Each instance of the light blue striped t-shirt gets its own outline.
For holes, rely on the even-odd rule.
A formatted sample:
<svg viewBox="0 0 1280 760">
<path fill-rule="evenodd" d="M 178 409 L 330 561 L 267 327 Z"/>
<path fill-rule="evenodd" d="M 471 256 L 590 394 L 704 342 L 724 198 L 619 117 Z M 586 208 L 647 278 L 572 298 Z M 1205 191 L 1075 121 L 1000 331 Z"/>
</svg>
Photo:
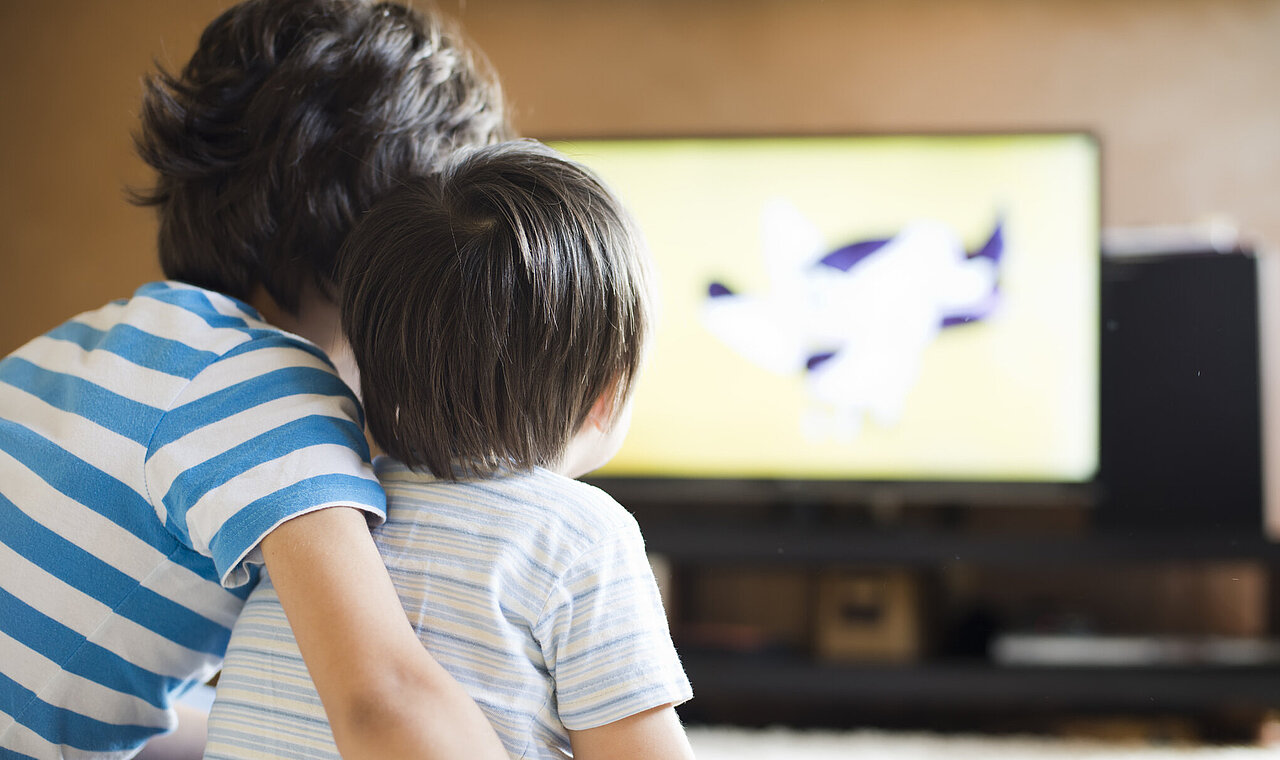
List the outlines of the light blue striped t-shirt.
<svg viewBox="0 0 1280 760">
<path fill-rule="evenodd" d="M 513 758 L 565 758 L 570 749 L 568 730 L 598 727 L 661 705 L 683 703 L 692 691 L 671 641 L 659 594 L 635 519 L 600 489 L 542 470 L 466 482 L 440 482 L 382 456 L 374 464 L 388 496 L 388 520 L 373 533 L 409 617 L 426 648 L 475 698 Z M 244 760 L 248 758 L 338 758 L 326 718 L 268 577 L 250 597 L 235 627 L 210 719 L 206 760 Z"/>
<path fill-rule="evenodd" d="M 303 512 L 334 505 L 357 505 L 381 517 L 386 501 L 368 462 L 359 404 L 316 346 L 265 324 L 251 306 L 209 291 L 169 281 L 144 285 L 131 298 L 79 315 L 0 361 L 0 756 L 21 758 L 129 758 L 148 737 L 172 728 L 171 699 L 211 676 L 222 660 L 231 628 L 257 576 L 258 541 L 278 524 Z"/>
</svg>

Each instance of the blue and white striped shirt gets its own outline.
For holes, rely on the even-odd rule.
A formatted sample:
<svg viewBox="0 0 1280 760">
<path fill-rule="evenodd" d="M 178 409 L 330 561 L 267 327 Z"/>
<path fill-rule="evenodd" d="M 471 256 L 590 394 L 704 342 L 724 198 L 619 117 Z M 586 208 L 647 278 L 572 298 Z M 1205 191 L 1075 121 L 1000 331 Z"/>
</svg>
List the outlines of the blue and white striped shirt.
<svg viewBox="0 0 1280 760">
<path fill-rule="evenodd" d="M 0 360 L 0 747 L 16 758 L 130 757 L 147 738 L 173 727 L 170 699 L 210 677 L 222 661 L 230 630 L 257 575 L 259 539 L 289 517 L 330 505 L 356 505 L 382 516 L 386 500 L 370 469 L 358 403 L 319 348 L 263 322 L 251 306 L 212 292 L 173 282 L 143 285 L 132 298 L 80 315 Z"/>
<path fill-rule="evenodd" d="M 382 456 L 374 463 L 388 496 L 388 520 L 373 533 L 407 613 L 424 645 L 477 701 L 513 758 L 565 758 L 570 749 L 567 730 L 599 727 L 651 708 L 687 701 L 692 693 L 672 643 L 657 589 L 634 518 L 601 490 L 544 470 L 460 483 L 437 481 Z M 266 577 L 250 597 L 235 627 L 210 719 L 206 760 L 244 760 L 248 758 L 338 758 L 328 723 L 271 584 Z"/>
</svg>

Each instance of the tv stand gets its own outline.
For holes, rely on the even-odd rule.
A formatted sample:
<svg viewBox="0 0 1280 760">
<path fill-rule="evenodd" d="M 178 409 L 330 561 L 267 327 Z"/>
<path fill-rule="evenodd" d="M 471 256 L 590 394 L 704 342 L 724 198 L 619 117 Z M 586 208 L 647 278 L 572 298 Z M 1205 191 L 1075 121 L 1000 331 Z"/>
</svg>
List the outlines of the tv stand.
<svg viewBox="0 0 1280 760">
<path fill-rule="evenodd" d="M 719 519 L 693 508 L 681 520 L 679 508 L 635 509 L 651 553 L 664 557 L 671 571 L 673 629 L 697 697 L 681 711 L 686 720 L 766 725 L 774 723 L 847 728 L 856 726 L 967 730 L 1051 730 L 1065 715 L 1171 717 L 1194 724 L 1201 737 L 1240 741 L 1261 716 L 1280 708 L 1280 661 L 1237 665 L 1224 662 L 1149 662 L 1131 665 L 1000 665 L 956 625 L 956 603 L 937 582 L 944 574 L 975 569 L 1025 581 L 1039 574 L 1058 579 L 1107 567 L 1116 579 L 1173 564 L 1205 568 L 1257 567 L 1268 582 L 1280 568 L 1280 546 L 1263 540 L 1260 532 L 1170 532 L 1093 529 L 1088 511 L 1010 510 L 1006 519 L 980 510 L 944 508 L 920 514 L 907 510 L 889 525 L 877 522 L 868 509 L 846 514 L 809 505 L 784 507 L 736 520 Z M 693 602 L 706 575 L 721 579 L 775 572 L 814 579 L 831 569 L 909 569 L 933 588 L 926 611 L 935 635 L 926 652 L 906 662 L 829 661 L 814 650 L 812 636 L 802 645 L 778 646 L 764 638 L 717 641 L 691 633 L 709 622 Z M 1278 636 L 1276 586 L 1270 584 L 1270 618 L 1259 635 Z M 1181 633 L 1153 628 L 1139 633 L 1152 638 Z M 774 602 L 765 596 L 755 599 L 763 609 Z"/>
</svg>

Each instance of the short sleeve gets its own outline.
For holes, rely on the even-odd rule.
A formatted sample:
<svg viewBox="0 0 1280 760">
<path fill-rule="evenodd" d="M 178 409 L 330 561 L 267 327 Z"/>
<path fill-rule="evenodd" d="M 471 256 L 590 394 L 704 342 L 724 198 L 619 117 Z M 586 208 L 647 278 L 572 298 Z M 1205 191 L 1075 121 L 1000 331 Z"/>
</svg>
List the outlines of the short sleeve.
<svg viewBox="0 0 1280 760">
<path fill-rule="evenodd" d="M 290 335 L 267 332 L 223 355 L 194 377 L 170 406 L 154 432 L 148 448 L 145 477 L 150 501 L 170 532 L 196 552 L 212 558 L 223 586 L 240 586 L 250 578 L 245 563 L 260 563 L 259 540 L 282 522 L 310 511 L 332 506 L 351 506 L 363 509 L 377 521 L 385 518 L 385 496 L 372 470 L 358 401 L 320 350 Z"/>
<path fill-rule="evenodd" d="M 691 688 L 673 645 L 657 587 L 645 554 L 640 532 L 633 521 L 609 539 L 595 543 L 575 560 L 552 591 L 535 633 L 554 681 L 560 720 L 571 731 L 599 727 L 655 707 L 683 703 L 692 697 Z"/>
</svg>

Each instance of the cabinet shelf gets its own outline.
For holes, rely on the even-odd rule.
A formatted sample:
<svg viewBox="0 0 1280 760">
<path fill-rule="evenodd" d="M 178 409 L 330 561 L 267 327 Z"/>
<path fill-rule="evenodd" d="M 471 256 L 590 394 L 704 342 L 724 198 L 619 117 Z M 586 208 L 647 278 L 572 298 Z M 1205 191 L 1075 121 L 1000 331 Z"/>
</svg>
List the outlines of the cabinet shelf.
<svg viewBox="0 0 1280 760">
<path fill-rule="evenodd" d="M 819 657 L 816 651 L 788 639 L 786 648 L 748 655 L 728 641 L 723 648 L 692 638 L 680 653 L 698 698 L 681 713 L 692 720 L 766 725 L 776 721 L 815 726 L 914 726 L 932 728 L 1006 725 L 1018 730 L 1068 715 L 1129 714 L 1194 717 L 1211 723 L 1223 716 L 1260 715 L 1280 708 L 1280 664 L 1011 665 L 980 657 L 947 659 L 943 652 L 979 652 L 966 640 L 946 640 L 923 659 L 902 665 L 848 664 Z M 668 559 L 681 618 L 696 624 L 740 624 L 744 600 L 728 606 L 725 619 L 695 617 L 690 600 L 700 593 L 699 578 L 721 584 L 736 574 L 755 579 L 758 571 L 774 568 L 794 583 L 807 582 L 793 570 L 824 570 L 839 565 L 913 569 L 926 578 L 957 563 L 1033 579 L 1027 583 L 1062 581 L 1070 595 L 1072 573 L 1103 568 L 1138 579 L 1151 577 L 1143 566 L 1257 562 L 1273 579 L 1261 593 L 1269 595 L 1270 618 L 1258 635 L 1275 636 L 1280 610 L 1275 574 L 1280 568 L 1280 544 L 1269 542 L 1259 532 L 1173 532 L 1082 529 L 1072 535 L 1053 535 L 1049 531 L 989 532 L 928 526 L 885 528 L 867 524 L 746 518 L 736 521 L 681 520 L 637 512 L 649 551 Z M 954 636 L 936 616 L 929 624 L 937 635 Z M 951 602 L 934 598 L 927 614 L 941 613 Z M 746 623 L 770 631 L 767 618 Z M 771 609 L 763 596 L 755 604 L 763 610 Z"/>
<path fill-rule="evenodd" d="M 738 655 L 694 650 L 683 654 L 684 664 L 702 703 L 743 700 L 886 708 L 897 705 L 914 710 L 930 708 L 1008 710 L 1202 711 L 1231 708 L 1262 709 L 1280 705 L 1280 667 L 1194 666 L 1126 667 L 1004 667 L 981 661 L 945 661 L 906 665 L 841 665 L 798 657 Z"/>
<path fill-rule="evenodd" d="M 1097 532 L 1075 537 L 1057 537 L 1014 535 L 983 535 L 938 531 L 904 531 L 815 526 L 798 527 L 761 524 L 684 524 L 664 520 L 648 522 L 638 514 L 649 550 L 680 563 L 699 565 L 736 562 L 802 564 L 829 563 L 870 563 L 904 565 L 933 565 L 961 562 L 1001 565 L 1077 564 L 1084 562 L 1118 562 L 1258 560 L 1280 564 L 1280 545 L 1258 536 L 1229 533 L 1155 533 Z"/>
</svg>

